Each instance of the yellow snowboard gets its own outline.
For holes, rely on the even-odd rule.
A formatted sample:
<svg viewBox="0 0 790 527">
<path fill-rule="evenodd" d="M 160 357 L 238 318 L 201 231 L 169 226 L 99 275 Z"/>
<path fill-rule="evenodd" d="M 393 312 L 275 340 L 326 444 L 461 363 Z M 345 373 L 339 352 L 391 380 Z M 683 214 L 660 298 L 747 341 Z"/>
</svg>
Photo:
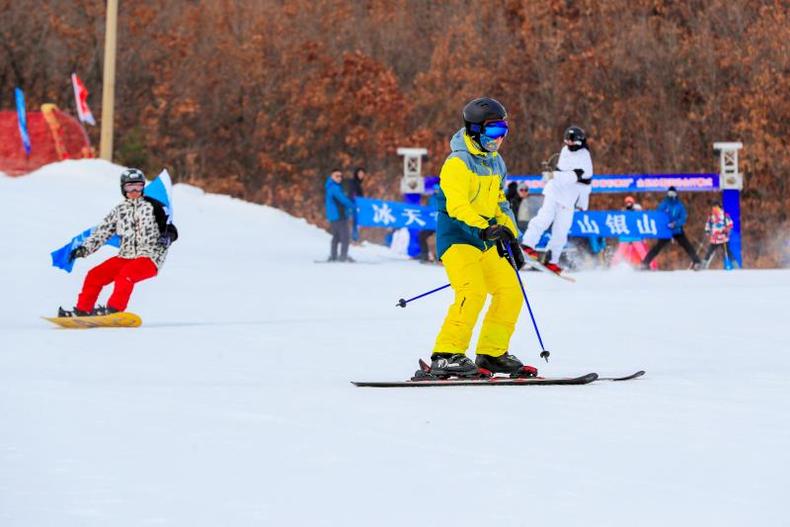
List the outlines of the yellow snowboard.
<svg viewBox="0 0 790 527">
<path fill-rule="evenodd" d="M 73 329 L 83 329 L 105 327 L 138 327 L 142 324 L 142 320 L 138 315 L 128 312 L 119 312 L 111 314 L 99 316 L 51 317 L 41 317 L 64 328 Z"/>
</svg>

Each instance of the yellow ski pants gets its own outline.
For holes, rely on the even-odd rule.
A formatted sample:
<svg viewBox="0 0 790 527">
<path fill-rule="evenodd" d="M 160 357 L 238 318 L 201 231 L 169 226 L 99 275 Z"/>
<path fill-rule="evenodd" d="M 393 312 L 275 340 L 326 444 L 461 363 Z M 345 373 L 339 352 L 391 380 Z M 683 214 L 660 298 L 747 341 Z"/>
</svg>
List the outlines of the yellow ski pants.
<svg viewBox="0 0 790 527">
<path fill-rule="evenodd" d="M 470 245 L 454 244 L 441 257 L 455 295 L 455 301 L 450 307 L 435 343 L 434 353 L 463 353 L 467 351 L 478 316 L 484 305 L 488 294 L 492 294 L 492 300 L 485 317 L 478 340 L 476 353 L 480 355 L 500 356 L 508 351 L 510 339 L 514 331 L 523 301 L 519 285 L 513 269 L 506 259 L 499 256 L 495 247 L 484 252 Z"/>
</svg>

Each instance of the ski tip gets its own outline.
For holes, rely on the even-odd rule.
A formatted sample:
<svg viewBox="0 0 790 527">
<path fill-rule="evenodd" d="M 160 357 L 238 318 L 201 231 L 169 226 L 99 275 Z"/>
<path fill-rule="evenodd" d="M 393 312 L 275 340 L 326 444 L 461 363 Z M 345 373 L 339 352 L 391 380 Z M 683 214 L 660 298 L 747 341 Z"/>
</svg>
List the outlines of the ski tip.
<svg viewBox="0 0 790 527">
<path fill-rule="evenodd" d="M 646 374 L 645 370 L 640 370 L 630 375 L 619 377 L 603 377 L 599 380 L 618 381 L 623 381 L 636 379 Z"/>
</svg>

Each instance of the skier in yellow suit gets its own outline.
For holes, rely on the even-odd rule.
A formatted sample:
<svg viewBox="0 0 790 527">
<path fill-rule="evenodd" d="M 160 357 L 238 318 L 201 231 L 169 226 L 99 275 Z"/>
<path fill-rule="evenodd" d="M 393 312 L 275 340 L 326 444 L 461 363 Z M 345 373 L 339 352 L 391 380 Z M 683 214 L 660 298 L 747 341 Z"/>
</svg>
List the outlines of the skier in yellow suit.
<svg viewBox="0 0 790 527">
<path fill-rule="evenodd" d="M 514 217 L 504 193 L 504 180 L 508 171 L 498 151 L 508 131 L 507 112 L 502 104 L 495 99 L 484 97 L 470 101 L 463 109 L 464 128 L 455 133 L 450 142 L 451 151 L 440 172 L 440 188 L 437 192 L 438 213 L 436 238 L 437 254 L 445 266 L 455 297 L 437 337 L 431 358 L 431 372 L 440 375 L 475 376 L 483 368 L 492 372 L 529 376 L 538 373 L 534 367 L 526 366 L 508 351 L 523 300 L 519 284 L 513 267 L 520 268 L 524 263 L 522 250 L 516 240 L 519 234 Z M 492 301 L 484 319 L 477 344 L 475 362 L 466 355 L 475 325 L 489 293 Z M 514 260 L 509 260 L 507 247 L 511 248 Z"/>
</svg>

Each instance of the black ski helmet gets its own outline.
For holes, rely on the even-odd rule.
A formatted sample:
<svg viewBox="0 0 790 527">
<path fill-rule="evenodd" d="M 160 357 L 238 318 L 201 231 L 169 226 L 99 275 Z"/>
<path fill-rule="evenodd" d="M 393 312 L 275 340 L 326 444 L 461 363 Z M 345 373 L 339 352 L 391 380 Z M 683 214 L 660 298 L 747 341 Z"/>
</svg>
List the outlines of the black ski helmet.
<svg viewBox="0 0 790 527">
<path fill-rule="evenodd" d="M 507 120 L 507 112 L 503 105 L 495 99 L 487 97 L 482 97 L 473 100 L 466 104 L 463 110 L 463 118 L 466 132 L 478 148 L 485 150 L 480 141 L 480 136 L 483 129 L 483 124 L 488 121 L 503 120 Z"/>
<path fill-rule="evenodd" d="M 568 146 L 571 151 L 575 151 L 587 147 L 586 139 L 586 135 L 583 129 L 574 125 L 567 128 L 564 133 L 564 141 L 570 141 L 572 144 Z"/>
<path fill-rule="evenodd" d="M 134 168 L 130 168 L 125 170 L 121 173 L 120 180 L 120 186 L 122 194 L 125 198 L 126 195 L 123 188 L 125 184 L 130 183 L 146 183 L 146 179 L 142 171 L 138 169 Z"/>
</svg>

